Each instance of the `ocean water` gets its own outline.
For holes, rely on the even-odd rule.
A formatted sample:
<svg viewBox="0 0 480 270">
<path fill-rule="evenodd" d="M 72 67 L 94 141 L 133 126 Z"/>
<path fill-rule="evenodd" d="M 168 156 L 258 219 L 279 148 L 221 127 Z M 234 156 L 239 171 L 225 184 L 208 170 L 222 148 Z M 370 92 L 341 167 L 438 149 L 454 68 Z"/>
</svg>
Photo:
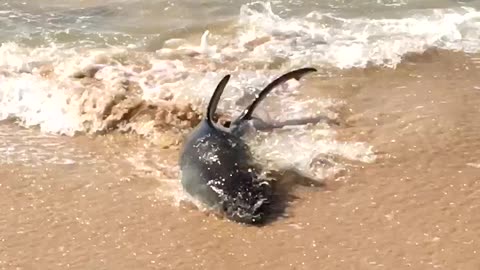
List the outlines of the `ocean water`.
<svg viewBox="0 0 480 270">
<path fill-rule="evenodd" d="M 299 196 L 319 204 L 296 206 L 302 223 L 282 223 L 265 234 L 272 239 L 284 232 L 292 233 L 312 224 L 319 225 L 304 234 L 295 234 L 299 246 L 318 247 L 310 241 L 330 230 L 319 223 L 331 221 L 330 228 L 347 224 L 342 222 L 351 218 L 361 224 L 370 223 L 368 206 L 362 218 L 355 219 L 354 202 L 361 205 L 379 192 L 384 201 L 417 193 L 423 183 L 442 194 L 452 194 L 428 181 L 462 173 L 474 177 L 478 158 L 473 111 L 478 108 L 475 102 L 480 84 L 476 75 L 480 70 L 480 0 L 384 0 L 268 1 L 222 0 L 200 1 L 185 0 L 167 1 L 135 0 L 74 1 L 46 0 L 14 1 L 0 0 L 0 178 L 0 190 L 5 198 L 0 204 L 9 214 L 0 223 L 0 228 L 31 227 L 32 243 L 43 244 L 42 233 L 62 234 L 68 230 L 55 224 L 79 229 L 68 246 L 61 237 L 54 241 L 55 251 L 71 250 L 72 257 L 42 251 L 25 244 L 16 230 L 1 239 L 11 239 L 10 251 L 0 255 L 0 267 L 27 269 L 36 266 L 64 268 L 71 264 L 78 269 L 143 269 L 150 263 L 167 269 L 218 269 L 232 264 L 242 268 L 261 264 L 253 258 L 242 264 L 231 258 L 215 264 L 216 252 L 202 253 L 208 236 L 190 235 L 197 228 L 229 238 L 229 252 L 239 245 L 230 235 L 239 234 L 246 243 L 255 242 L 247 229 L 234 229 L 189 212 L 184 218 L 176 212 L 184 196 L 178 184 L 177 153 L 184 137 L 199 120 L 216 85 L 225 74 L 233 74 L 219 105 L 220 118 L 230 118 L 239 113 L 261 88 L 283 73 L 296 68 L 312 66 L 319 70 L 298 82 L 289 82 L 272 92 L 255 113 L 266 122 L 283 123 L 284 127 L 252 134 L 247 139 L 262 166 L 275 170 L 294 170 L 301 175 L 333 186 L 326 197 L 312 195 L 305 190 Z M 328 270 L 338 268 L 346 253 L 328 253 L 334 242 L 343 243 L 347 239 L 325 240 L 323 257 L 313 253 L 300 253 L 282 246 L 265 253 L 262 263 L 270 269 L 312 269 L 321 258 Z M 399 251 L 403 266 L 443 265 L 448 269 L 455 268 L 462 259 L 447 261 L 421 258 L 411 261 Z M 373 211 L 378 226 L 402 212 L 400 202 Z M 187 264 L 173 257 L 175 248 L 191 249 L 180 244 L 184 236 L 196 256 Z M 145 247 L 151 233 L 165 241 L 135 264 L 136 254 Z M 359 231 L 357 245 L 352 250 L 369 250 L 363 240 L 372 241 L 377 231 Z M 169 232 L 142 227 L 138 222 L 127 225 L 133 210 L 141 220 L 149 220 Z M 467 169 L 452 166 L 448 172 L 435 158 L 444 153 L 457 153 L 450 158 L 441 156 L 444 163 L 474 164 Z M 119 233 L 115 243 L 92 237 L 106 230 Z M 25 213 L 10 205 L 12 201 L 19 204 L 32 201 L 35 211 Z M 372 182 L 354 182 L 350 173 L 362 169 Z M 376 252 L 358 255 L 358 260 L 371 266 L 370 255 L 383 249 L 374 243 Z M 460 199 L 464 207 L 475 205 L 476 192 Z M 269 245 L 243 250 L 239 256 L 269 250 Z M 45 215 L 49 217 L 46 231 L 34 231 Z M 40 263 L 35 266 L 22 249 L 38 255 Z M 36 217 L 20 226 L 15 215 Z M 124 230 L 142 231 L 142 241 Z M 268 263 L 284 254 L 282 266 Z M 344 264 L 342 269 L 366 269 L 354 264 Z M 454 182 L 469 185 L 474 190 L 477 182 L 461 182 Z M 436 174 L 418 176 L 420 169 Z M 397 185 L 381 194 L 387 183 Z M 408 179 L 421 179 L 408 188 Z M 425 200 L 438 198 L 426 191 Z M 429 223 L 418 225 L 423 229 L 435 226 Z M 97 249 L 88 250 L 93 238 Z M 279 236 L 278 241 L 290 241 L 287 236 Z M 408 231 L 409 216 L 402 225 Z M 423 233 L 410 231 L 405 237 Z M 130 247 L 124 247 L 116 241 L 129 243 Z M 473 215 L 466 209 L 462 217 Z M 81 234 L 91 240 L 78 240 Z M 24 194 L 30 197 L 16 201 Z M 380 170 L 388 167 L 390 174 Z M 214 246 L 221 250 L 221 242 Z"/>
<path fill-rule="evenodd" d="M 218 80 L 225 73 L 233 73 L 234 78 L 220 107 L 228 116 L 238 113 L 255 91 L 283 72 L 297 67 L 314 66 L 322 70 L 315 78 L 328 78 L 331 70 L 372 67 L 395 68 L 407 54 L 418 53 L 434 48 L 475 53 L 480 45 L 478 1 L 463 3 L 452 1 L 328 1 L 321 4 L 312 1 L 242 2 L 213 1 L 206 4 L 184 1 L 109 1 L 101 3 L 89 1 L 68 4 L 62 1 L 22 2 L 5 1 L 1 4 L 0 89 L 0 119 L 12 119 L 24 127 L 39 127 L 43 133 L 72 136 L 76 134 L 96 134 L 118 130 L 137 133 L 151 139 L 166 140 L 165 129 L 175 130 L 177 139 L 188 131 L 189 124 L 178 120 L 178 112 L 173 112 L 173 120 L 155 117 L 155 112 L 149 112 L 150 117 L 133 117 L 139 106 L 157 105 L 157 112 L 164 110 L 165 102 L 171 107 L 191 106 L 194 113 L 201 114 L 206 101 Z M 263 116 L 279 121 L 289 118 L 324 116 L 334 119 L 339 117 L 335 109 L 343 103 L 339 100 L 304 95 L 299 84 L 290 84 L 283 90 L 275 91 Z M 293 134 L 310 137 L 309 141 L 299 141 L 291 147 L 308 148 L 310 153 L 295 158 L 291 166 L 307 168 L 321 149 L 332 149 L 334 156 L 343 147 L 335 142 L 330 127 L 317 125 L 317 132 L 299 127 L 281 135 L 279 144 L 263 143 L 263 157 L 277 153 L 276 159 L 293 160 L 292 154 L 283 152 Z M 367 144 L 353 142 L 351 152 L 364 151 L 364 156 L 350 155 L 362 160 L 373 160 L 372 150 Z"/>
<path fill-rule="evenodd" d="M 318 68 L 331 69 L 364 68 L 370 66 L 395 68 L 408 53 L 421 53 L 430 48 L 437 48 L 474 53 L 480 48 L 480 24 L 479 1 L 406 1 L 324 1 L 320 4 L 314 1 L 276 1 L 272 2 L 210 1 L 204 5 L 193 1 L 82 1 L 75 3 L 60 1 L 23 2 L 3 1 L 0 5 L 0 68 L 2 79 L 0 89 L 0 119 L 14 118 L 24 126 L 40 126 L 42 131 L 72 136 L 77 132 L 97 132 L 110 128 L 104 111 L 116 97 L 154 102 L 160 99 L 187 100 L 191 103 L 205 101 L 221 75 L 227 72 L 235 72 L 233 86 L 240 95 L 253 91 L 280 73 L 293 68 L 311 65 Z M 73 74 L 92 69 L 99 72 L 94 74 L 95 83 L 72 78 Z M 233 104 L 226 102 L 232 113 L 239 108 Z M 283 109 L 287 113 L 299 103 Z M 239 99 L 235 94 L 226 99 Z"/>
</svg>

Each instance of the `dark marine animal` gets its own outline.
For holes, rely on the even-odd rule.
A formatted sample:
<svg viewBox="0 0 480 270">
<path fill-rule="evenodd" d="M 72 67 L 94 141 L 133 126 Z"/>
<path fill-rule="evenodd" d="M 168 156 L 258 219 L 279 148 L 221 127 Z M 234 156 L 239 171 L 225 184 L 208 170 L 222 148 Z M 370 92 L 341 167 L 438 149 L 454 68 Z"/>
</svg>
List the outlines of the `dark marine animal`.
<svg viewBox="0 0 480 270">
<path fill-rule="evenodd" d="M 272 195 L 272 187 L 269 181 L 261 180 L 259 166 L 254 162 L 249 148 L 242 138 L 255 109 L 259 104 L 274 88 L 291 79 L 299 80 L 305 75 L 317 70 L 313 68 L 303 68 L 286 73 L 270 83 L 258 94 L 253 102 L 227 127 L 222 126 L 214 122 L 213 118 L 221 96 L 231 76 L 227 74 L 218 84 L 209 102 L 205 116 L 185 140 L 180 155 L 181 182 L 184 189 L 188 194 L 210 207 L 219 210 L 225 214 L 228 219 L 241 223 L 252 224 L 257 224 L 264 221 Z"/>
</svg>

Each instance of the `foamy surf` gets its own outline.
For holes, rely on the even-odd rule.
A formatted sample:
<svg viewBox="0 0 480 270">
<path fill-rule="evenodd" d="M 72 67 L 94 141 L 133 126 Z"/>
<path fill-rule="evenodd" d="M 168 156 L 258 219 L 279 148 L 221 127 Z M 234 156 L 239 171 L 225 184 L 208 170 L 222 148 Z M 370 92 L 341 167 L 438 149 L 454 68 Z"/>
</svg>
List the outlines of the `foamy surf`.
<svg viewBox="0 0 480 270">
<path fill-rule="evenodd" d="M 333 67 L 342 68 L 365 67 L 369 65 L 379 65 L 393 68 L 401 62 L 404 55 L 408 53 L 421 53 L 432 47 L 450 50 L 459 50 L 467 52 L 478 52 L 480 48 L 480 13 L 472 8 L 420 10 L 412 16 L 396 19 L 345 18 L 331 12 L 313 11 L 302 17 L 283 18 L 274 12 L 270 3 L 262 2 L 255 2 L 243 6 L 240 13 L 240 25 L 242 29 L 237 35 L 239 44 L 244 46 L 248 43 L 261 38 L 266 38 L 264 42 L 256 47 L 248 54 L 247 59 L 272 59 L 276 57 L 281 58 L 290 66 L 298 66 L 306 63 L 321 66 L 327 65 Z"/>
<path fill-rule="evenodd" d="M 2 77 L 0 119 L 17 118 L 26 126 L 39 125 L 43 131 L 71 135 L 77 132 L 91 132 L 104 131 L 112 126 L 105 123 L 102 114 L 119 97 L 134 97 L 138 102 L 182 99 L 195 104 L 205 100 L 220 74 L 242 68 L 236 75 L 247 77 L 242 83 L 235 85 L 236 91 L 249 88 L 256 81 L 266 82 L 264 71 L 247 72 L 248 68 L 263 66 L 278 69 L 278 73 L 293 67 L 309 65 L 343 68 L 364 67 L 371 65 L 394 67 L 400 63 L 406 54 L 414 52 L 420 53 L 431 47 L 476 52 L 480 46 L 480 13 L 471 8 L 424 10 L 410 17 L 398 19 L 344 18 L 331 12 L 314 11 L 302 16 L 284 18 L 277 14 L 269 2 L 254 2 L 243 6 L 240 10 L 237 31 L 227 34 L 234 36 L 231 42 L 218 42 L 223 36 L 205 31 L 198 45 L 186 45 L 172 46 L 172 42 L 165 42 L 171 46 L 168 52 L 183 52 L 174 59 L 165 59 L 165 50 L 154 54 L 127 49 L 128 43 L 117 48 L 103 49 L 67 49 L 65 45 L 31 48 L 15 43 L 3 43 L 0 48 L 0 73 Z M 90 84 L 84 85 L 79 81 L 71 78 L 75 75 L 83 72 L 85 76 L 99 81 L 104 85 Z M 129 93 L 124 84 L 135 84 L 137 93 Z M 91 106 L 96 108 L 86 108 L 87 99 L 92 99 Z M 208 40 L 214 34 L 216 41 Z"/>
</svg>

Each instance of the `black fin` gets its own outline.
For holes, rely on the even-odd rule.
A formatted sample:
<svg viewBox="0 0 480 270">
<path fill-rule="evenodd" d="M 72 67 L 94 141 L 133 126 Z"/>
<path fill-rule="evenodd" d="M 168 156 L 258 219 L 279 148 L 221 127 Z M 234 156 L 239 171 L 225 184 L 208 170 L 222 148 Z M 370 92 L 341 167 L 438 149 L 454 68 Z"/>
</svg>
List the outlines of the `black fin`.
<svg viewBox="0 0 480 270">
<path fill-rule="evenodd" d="M 252 118 L 252 114 L 255 109 L 259 104 L 274 88 L 291 79 L 295 78 L 296 80 L 300 80 L 303 76 L 309 73 L 318 71 L 314 68 L 301 68 L 303 69 L 298 69 L 287 73 L 281 76 L 273 81 L 263 89 L 253 102 L 245 109 L 235 122 L 239 121 L 248 120 Z"/>
<path fill-rule="evenodd" d="M 211 126 L 215 125 L 213 123 L 213 118 L 219 102 L 219 100 L 230 78 L 230 75 L 226 75 L 219 83 L 216 88 L 210 100 L 207 108 L 206 119 L 209 125 Z"/>
</svg>

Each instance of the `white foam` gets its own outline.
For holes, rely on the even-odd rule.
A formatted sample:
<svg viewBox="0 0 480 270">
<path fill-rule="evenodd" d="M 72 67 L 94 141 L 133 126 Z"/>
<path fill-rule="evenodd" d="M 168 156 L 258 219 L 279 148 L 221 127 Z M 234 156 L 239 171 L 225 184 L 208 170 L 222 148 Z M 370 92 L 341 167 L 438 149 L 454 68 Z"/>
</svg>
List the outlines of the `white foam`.
<svg viewBox="0 0 480 270">
<path fill-rule="evenodd" d="M 15 118 L 24 126 L 39 126 L 43 132 L 62 134 L 71 136 L 78 132 L 92 133 L 105 130 L 108 126 L 104 112 L 119 97 L 131 95 L 153 102 L 171 94 L 172 88 L 167 87 L 169 83 L 177 83 L 183 79 L 185 74 L 180 61 L 163 61 L 154 59 L 148 60 L 148 54 L 144 54 L 146 65 L 151 64 L 152 68 L 145 71 L 134 70 L 139 66 L 134 63 L 123 64 L 114 58 L 127 58 L 127 62 L 135 62 L 135 56 L 128 55 L 129 51 L 124 49 L 114 48 L 98 50 L 77 51 L 73 49 L 63 49 L 55 46 L 43 48 L 29 49 L 19 46 L 13 42 L 0 45 L 0 120 Z M 71 76 L 89 67 L 95 66 L 100 69 L 89 82 L 84 82 Z M 129 93 L 124 86 L 124 82 L 139 83 L 141 92 L 137 93 Z M 103 56 L 107 64 L 96 64 L 98 56 Z"/>
<path fill-rule="evenodd" d="M 318 125 L 315 127 L 307 129 L 300 127 L 275 130 L 271 132 L 262 134 L 257 134 L 254 142 L 251 142 L 254 152 L 265 168 L 275 170 L 292 169 L 314 180 L 320 180 L 334 175 L 345 168 L 345 164 L 336 160 L 340 158 L 369 163 L 374 161 L 376 157 L 371 146 L 365 143 L 357 142 L 340 142 L 335 140 L 336 133 L 332 130 L 325 126 Z"/>
<path fill-rule="evenodd" d="M 162 60 L 149 53 L 133 54 L 128 50 L 116 48 L 101 50 L 88 50 L 84 51 L 54 47 L 28 49 L 13 43 L 1 45 L 0 52 L 6 60 L 0 64 L 0 120 L 11 118 L 18 119 L 23 126 L 39 126 L 43 132 L 62 134 L 71 136 L 78 132 L 93 133 L 107 129 L 104 112 L 111 102 L 119 96 L 131 95 L 148 102 L 154 103 L 167 99 L 175 101 L 187 101 L 204 108 L 216 85 L 228 71 L 204 72 L 193 69 L 191 65 L 187 67 L 188 62 L 177 60 Z M 231 71 L 233 76 L 222 98 L 219 110 L 233 114 L 239 113 L 255 94 L 282 71 Z M 292 107 L 293 103 L 288 101 L 288 97 L 293 97 L 301 85 L 297 82 L 280 87 L 271 94 L 266 104 L 282 99 Z M 100 69 L 88 83 L 72 78 L 72 74 L 94 65 Z M 129 92 L 121 85 L 126 81 L 139 84 L 139 92 Z M 144 63 L 143 70 L 135 69 L 137 60 Z M 208 65 L 208 60 L 194 66 Z M 153 128 L 153 125 L 142 125 L 142 128 Z M 99 58 L 103 59 L 101 64 L 96 64 Z M 149 133 L 146 129 L 140 133 Z"/>
<path fill-rule="evenodd" d="M 253 40 L 267 36 L 272 39 L 254 48 L 253 52 L 247 54 L 247 59 L 262 59 L 269 60 L 275 57 L 288 59 L 290 66 L 296 66 L 310 64 L 335 66 L 341 68 L 364 67 L 370 64 L 394 67 L 401 62 L 403 55 L 410 52 L 422 52 L 431 47 L 472 52 L 478 52 L 480 48 L 480 13 L 472 8 L 450 9 L 438 9 L 422 11 L 411 17 L 396 19 L 343 18 L 334 14 L 317 11 L 312 12 L 304 17 L 288 18 L 282 18 L 273 12 L 269 2 L 256 2 L 242 6 L 239 23 L 244 29 L 237 35 L 240 47 Z"/>
<path fill-rule="evenodd" d="M 407 4 L 406 0 L 377 0 L 377 4 L 383 5 L 385 6 L 389 6 L 396 7 L 403 6 L 407 5 Z"/>
</svg>

